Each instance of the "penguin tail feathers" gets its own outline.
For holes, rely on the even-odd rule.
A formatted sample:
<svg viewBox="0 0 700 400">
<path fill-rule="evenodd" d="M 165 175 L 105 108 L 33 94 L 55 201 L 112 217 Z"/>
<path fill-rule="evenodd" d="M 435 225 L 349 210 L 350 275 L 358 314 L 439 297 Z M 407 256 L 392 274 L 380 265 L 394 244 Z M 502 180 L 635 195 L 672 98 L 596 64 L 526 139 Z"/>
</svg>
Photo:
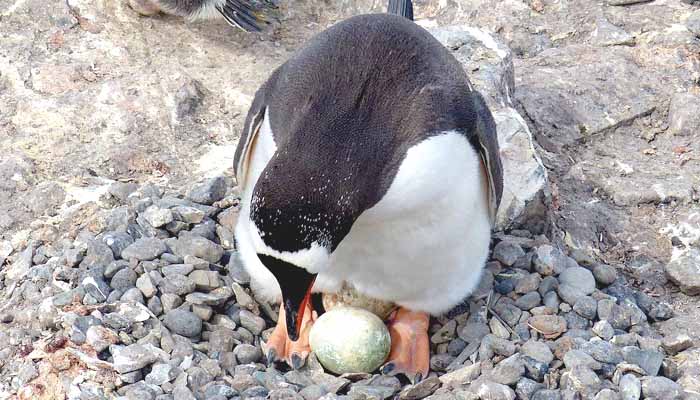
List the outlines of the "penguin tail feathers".
<svg viewBox="0 0 700 400">
<path fill-rule="evenodd" d="M 411 0 L 389 0 L 387 12 L 393 14 L 401 16 L 413 21 L 413 8 Z"/>
<path fill-rule="evenodd" d="M 272 24 L 272 20 L 277 20 L 276 12 L 278 8 L 274 1 L 270 0 L 224 0 L 216 6 L 219 12 L 230 25 L 247 32 L 261 32 L 266 27 Z"/>
</svg>

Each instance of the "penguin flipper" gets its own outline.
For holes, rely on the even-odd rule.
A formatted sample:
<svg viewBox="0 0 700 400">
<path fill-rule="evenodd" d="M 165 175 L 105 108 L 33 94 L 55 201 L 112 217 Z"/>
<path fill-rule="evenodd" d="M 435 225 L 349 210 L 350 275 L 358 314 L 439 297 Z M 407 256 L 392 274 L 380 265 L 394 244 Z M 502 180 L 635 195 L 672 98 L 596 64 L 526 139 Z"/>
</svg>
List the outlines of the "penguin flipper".
<svg viewBox="0 0 700 400">
<path fill-rule="evenodd" d="M 472 91 L 473 104 L 476 112 L 476 125 L 475 134 L 472 138 L 472 143 L 479 154 L 483 164 L 488 179 L 489 193 L 489 212 L 492 223 L 495 223 L 497 211 L 502 197 L 503 187 L 503 174 L 499 148 L 496 124 L 490 111 L 480 93 Z"/>
<path fill-rule="evenodd" d="M 264 103 L 264 88 L 261 88 L 257 93 L 247 115 L 243 130 L 237 146 L 234 158 L 234 171 L 239 188 L 245 188 L 251 157 L 254 151 L 260 129 L 265 115 L 266 107 Z"/>
<path fill-rule="evenodd" d="M 411 0 L 389 0 L 387 12 L 393 14 L 401 16 L 413 21 L 413 9 Z"/>
<path fill-rule="evenodd" d="M 241 0 L 227 0 L 222 4 L 217 6 L 217 10 L 221 13 L 225 20 L 231 25 L 247 32 L 261 32 L 264 26 L 271 24 L 269 14 L 278 8 L 275 4 L 268 0 L 257 0 L 253 1 Z"/>
</svg>

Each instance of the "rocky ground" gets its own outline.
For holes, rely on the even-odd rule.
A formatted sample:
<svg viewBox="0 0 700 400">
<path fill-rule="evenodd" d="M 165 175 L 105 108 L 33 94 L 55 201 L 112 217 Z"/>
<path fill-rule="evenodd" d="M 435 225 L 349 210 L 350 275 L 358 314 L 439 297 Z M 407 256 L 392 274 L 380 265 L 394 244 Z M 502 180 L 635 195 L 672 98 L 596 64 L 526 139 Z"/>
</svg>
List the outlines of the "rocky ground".
<svg viewBox="0 0 700 400">
<path fill-rule="evenodd" d="M 128 399 L 316 398 L 342 396 L 363 399 L 443 397 L 466 399 L 663 399 L 700 397 L 700 307 L 700 219 L 698 215 L 700 98 L 700 8 L 691 1 L 587 1 L 511 0 L 415 1 L 417 18 L 455 54 L 487 99 L 497 122 L 508 179 L 492 256 L 478 292 L 449 315 L 433 320 L 431 377 L 416 386 L 380 375 L 337 377 L 324 373 L 312 358 L 300 372 L 265 367 L 259 345 L 274 325 L 276 306 L 257 302 L 238 263 L 231 233 L 238 211 L 230 166 L 238 132 L 257 85 L 311 35 L 343 17 L 384 8 L 382 1 L 281 3 L 285 20 L 268 34 L 252 35 L 231 30 L 223 22 L 187 23 L 173 17 L 141 18 L 121 2 L 14 0 L 0 4 L 0 262 L 0 377 L 1 397 L 95 399 L 123 396 Z"/>
</svg>

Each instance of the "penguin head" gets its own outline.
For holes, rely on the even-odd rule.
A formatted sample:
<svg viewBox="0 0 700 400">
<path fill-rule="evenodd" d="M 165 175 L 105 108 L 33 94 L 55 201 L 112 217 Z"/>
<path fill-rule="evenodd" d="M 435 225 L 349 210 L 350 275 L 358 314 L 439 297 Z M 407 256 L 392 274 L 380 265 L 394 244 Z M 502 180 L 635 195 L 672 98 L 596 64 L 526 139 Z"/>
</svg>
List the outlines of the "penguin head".
<svg viewBox="0 0 700 400">
<path fill-rule="evenodd" d="M 288 336 L 294 341 L 299 336 L 300 323 L 317 274 L 331 267 L 330 262 L 331 255 L 350 230 L 359 213 L 350 204 L 337 200 L 344 195 L 333 192 L 330 187 L 322 190 L 316 190 L 325 186 L 310 184 L 314 179 L 310 178 L 307 184 L 291 184 L 287 179 L 283 179 L 272 170 L 260 177 L 251 199 L 250 217 L 252 241 L 261 262 L 275 277 L 280 287 L 287 321 Z M 286 182 L 282 186 L 275 182 Z"/>
</svg>

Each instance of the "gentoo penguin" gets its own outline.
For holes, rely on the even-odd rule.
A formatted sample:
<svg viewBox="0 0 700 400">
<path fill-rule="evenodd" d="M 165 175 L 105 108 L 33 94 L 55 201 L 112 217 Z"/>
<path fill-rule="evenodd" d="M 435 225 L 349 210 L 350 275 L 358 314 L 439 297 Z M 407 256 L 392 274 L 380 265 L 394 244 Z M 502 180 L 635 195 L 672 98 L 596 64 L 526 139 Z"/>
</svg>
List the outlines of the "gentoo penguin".
<svg viewBox="0 0 700 400">
<path fill-rule="evenodd" d="M 275 0 L 128 0 L 131 8 L 143 15 L 152 15 L 162 11 L 166 13 L 180 16 L 192 20 L 221 16 L 231 25 L 248 32 L 259 32 L 275 18 L 275 12 L 278 8 Z"/>
<path fill-rule="evenodd" d="M 254 96 L 235 155 L 234 168 L 242 196 L 241 211 L 235 232 L 238 249 L 257 296 L 282 303 L 278 324 L 264 347 L 269 360 L 283 360 L 298 368 L 309 352 L 308 333 L 316 317 L 310 297 L 312 292 L 332 293 L 347 285 L 363 295 L 399 306 L 387 322 L 392 338 L 392 350 L 382 373 L 403 374 L 415 381 L 427 375 L 429 367 L 428 316 L 444 313 L 465 299 L 477 285 L 488 253 L 491 229 L 502 193 L 502 172 L 495 123 L 481 95 L 473 89 L 461 65 L 430 33 L 403 16 L 387 14 L 353 16 L 317 35 L 271 75 Z M 405 6 L 392 9 L 410 10 L 410 1 L 400 0 Z"/>
</svg>

